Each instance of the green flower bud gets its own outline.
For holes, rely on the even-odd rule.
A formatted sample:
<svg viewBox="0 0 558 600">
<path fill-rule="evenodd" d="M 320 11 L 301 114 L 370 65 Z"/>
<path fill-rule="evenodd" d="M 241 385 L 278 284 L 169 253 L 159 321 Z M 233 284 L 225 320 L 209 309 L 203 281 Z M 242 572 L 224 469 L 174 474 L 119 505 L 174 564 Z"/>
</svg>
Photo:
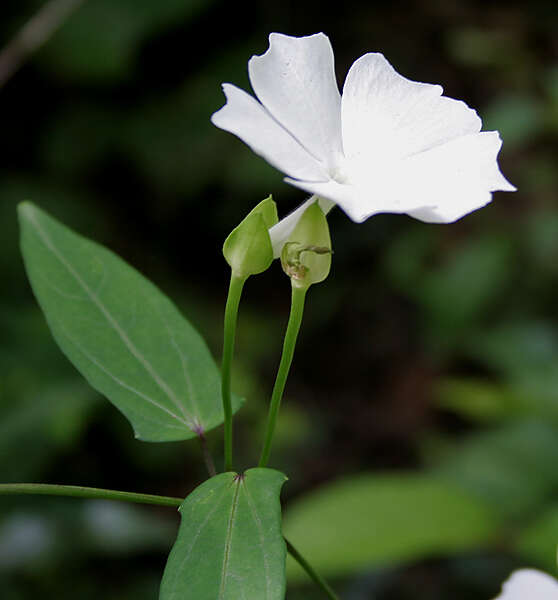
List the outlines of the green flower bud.
<svg viewBox="0 0 558 600">
<path fill-rule="evenodd" d="M 227 262 L 236 276 L 243 278 L 266 271 L 273 261 L 273 251 L 268 229 L 278 222 L 277 209 L 271 195 L 257 205 L 230 234 L 225 241 L 223 247 L 223 254 Z"/>
<path fill-rule="evenodd" d="M 292 285 L 301 288 L 307 288 L 311 285 L 323 281 L 329 274 L 332 254 L 328 223 L 324 213 L 317 203 L 313 203 L 305 211 L 284 246 L 281 255 L 281 261 L 284 272 L 291 278 Z"/>
</svg>

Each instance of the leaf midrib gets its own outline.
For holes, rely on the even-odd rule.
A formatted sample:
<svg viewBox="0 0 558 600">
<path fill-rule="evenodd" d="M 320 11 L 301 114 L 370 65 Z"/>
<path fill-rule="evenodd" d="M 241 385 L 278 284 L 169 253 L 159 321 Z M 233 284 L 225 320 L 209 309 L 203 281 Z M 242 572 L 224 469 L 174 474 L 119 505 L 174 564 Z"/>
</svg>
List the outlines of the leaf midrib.
<svg viewBox="0 0 558 600">
<path fill-rule="evenodd" d="M 180 411 L 184 413 L 185 419 L 183 419 L 174 413 L 169 413 L 174 418 L 185 425 L 185 426 L 194 432 L 194 425 L 187 421 L 192 421 L 190 416 L 186 414 L 184 408 L 180 403 L 172 390 L 168 385 L 159 375 L 151 364 L 136 347 L 123 329 L 103 303 L 80 276 L 73 267 L 58 250 L 40 224 L 31 210 L 27 212 L 30 221 L 34 226 L 38 234 L 47 248 L 57 259 L 70 274 L 98 309 L 119 337 L 128 350 L 132 355 L 142 366 L 157 385 Z"/>
<path fill-rule="evenodd" d="M 235 515 L 239 500 L 239 494 L 240 488 L 244 480 L 237 475 L 235 475 L 234 483 L 237 485 L 234 493 L 229 520 L 227 527 L 227 532 L 225 540 L 225 545 L 222 570 L 221 571 L 221 579 L 219 595 L 219 600 L 223 600 L 226 586 L 227 572 L 230 556 L 230 552 L 232 537 Z"/>
</svg>

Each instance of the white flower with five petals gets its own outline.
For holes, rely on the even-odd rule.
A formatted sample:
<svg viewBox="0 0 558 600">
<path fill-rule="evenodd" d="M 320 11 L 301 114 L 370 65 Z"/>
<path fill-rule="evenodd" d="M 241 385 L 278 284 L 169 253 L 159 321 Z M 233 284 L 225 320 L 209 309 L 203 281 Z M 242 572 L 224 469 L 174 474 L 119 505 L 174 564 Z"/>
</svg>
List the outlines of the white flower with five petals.
<svg viewBox="0 0 558 600">
<path fill-rule="evenodd" d="M 522 569 L 513 573 L 511 577 L 504 583 L 501 594 L 496 600 L 558 600 L 558 581 L 552 577 L 542 572 L 532 569 Z"/>
<path fill-rule="evenodd" d="M 348 71 L 341 97 L 335 76 L 333 52 L 328 38 L 322 33 L 298 38 L 272 32 L 268 51 L 260 56 L 253 56 L 248 63 L 250 81 L 257 99 L 231 84 L 222 85 L 228 103 L 211 117 L 215 125 L 236 135 L 272 165 L 287 175 L 287 182 L 315 196 L 271 230 L 274 246 L 289 235 L 307 204 L 319 198 L 324 211 L 337 204 L 357 223 L 377 213 L 404 213 L 426 222 L 449 223 L 491 202 L 491 191 L 515 191 L 498 169 L 497 156 L 502 142 L 497 131 L 481 132 L 481 119 L 465 103 L 442 95 L 442 86 L 412 81 L 398 74 L 381 53 L 368 53 L 357 60 Z"/>
</svg>

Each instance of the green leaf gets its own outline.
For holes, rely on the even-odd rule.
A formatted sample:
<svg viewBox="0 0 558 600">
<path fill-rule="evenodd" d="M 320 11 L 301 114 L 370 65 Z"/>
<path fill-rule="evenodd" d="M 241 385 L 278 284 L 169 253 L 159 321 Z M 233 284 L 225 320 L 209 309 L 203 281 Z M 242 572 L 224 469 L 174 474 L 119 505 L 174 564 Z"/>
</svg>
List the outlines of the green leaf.
<svg viewBox="0 0 558 600">
<path fill-rule="evenodd" d="M 455 486 L 439 481 L 434 478 L 415 474 L 373 475 L 368 474 L 333 483 L 301 499 L 287 510 L 284 526 L 285 535 L 317 571 L 327 576 L 341 576 L 375 565 L 393 564 L 429 556 L 462 552 L 486 543 L 496 532 L 496 520 L 483 504 Z M 294 563 L 288 562 L 288 576 L 300 580 L 305 575 Z"/>
<path fill-rule="evenodd" d="M 22 203 L 19 208 L 22 237 L 22 250 L 28 274 L 35 294 L 46 316 L 50 328 L 61 349 L 92 386 L 106 396 L 131 422 L 137 438 L 147 441 L 168 441 L 189 439 L 220 424 L 223 420 L 218 370 L 203 339 L 181 315 L 173 304 L 151 283 L 109 250 L 74 233 L 30 203 Z"/>
<path fill-rule="evenodd" d="M 200 485 L 181 505 L 181 525 L 176 542 L 170 554 L 161 585 L 160 600 L 174 600 L 190 598 L 197 600 L 283 600 L 285 593 L 285 568 L 286 548 L 281 532 L 280 490 L 287 477 L 275 470 L 257 468 L 246 471 L 244 475 L 225 473 L 216 476 Z"/>
</svg>

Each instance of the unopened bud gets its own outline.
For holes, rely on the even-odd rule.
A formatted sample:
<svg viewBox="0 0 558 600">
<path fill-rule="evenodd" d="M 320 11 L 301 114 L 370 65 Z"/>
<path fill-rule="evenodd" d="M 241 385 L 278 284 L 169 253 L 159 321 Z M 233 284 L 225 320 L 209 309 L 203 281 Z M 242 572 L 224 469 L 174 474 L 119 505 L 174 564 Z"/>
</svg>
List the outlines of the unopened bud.
<svg viewBox="0 0 558 600">
<path fill-rule="evenodd" d="M 276 224 L 278 220 L 276 205 L 270 196 L 257 205 L 230 234 L 225 241 L 223 247 L 223 254 L 227 262 L 236 276 L 244 278 L 267 270 L 273 261 L 273 251 L 269 232 L 269 228 Z"/>
</svg>

